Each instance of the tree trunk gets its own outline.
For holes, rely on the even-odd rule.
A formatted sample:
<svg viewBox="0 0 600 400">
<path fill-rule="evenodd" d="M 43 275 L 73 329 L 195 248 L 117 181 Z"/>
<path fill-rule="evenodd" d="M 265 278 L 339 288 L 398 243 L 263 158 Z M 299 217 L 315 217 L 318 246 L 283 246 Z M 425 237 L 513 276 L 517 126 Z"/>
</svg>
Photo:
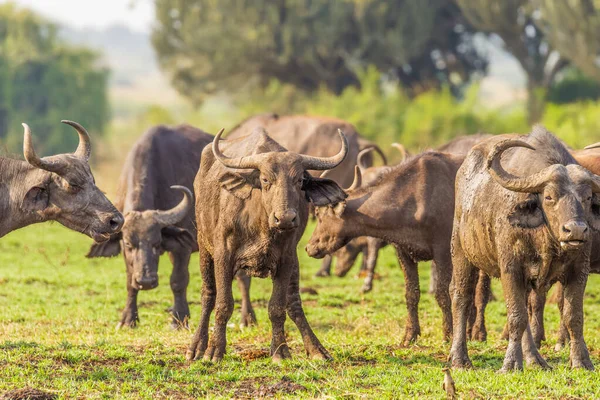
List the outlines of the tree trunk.
<svg viewBox="0 0 600 400">
<path fill-rule="evenodd" d="M 545 85 L 530 78 L 528 78 L 527 89 L 527 118 L 530 125 L 537 123 L 542 119 L 545 108 L 548 89 Z"/>
</svg>

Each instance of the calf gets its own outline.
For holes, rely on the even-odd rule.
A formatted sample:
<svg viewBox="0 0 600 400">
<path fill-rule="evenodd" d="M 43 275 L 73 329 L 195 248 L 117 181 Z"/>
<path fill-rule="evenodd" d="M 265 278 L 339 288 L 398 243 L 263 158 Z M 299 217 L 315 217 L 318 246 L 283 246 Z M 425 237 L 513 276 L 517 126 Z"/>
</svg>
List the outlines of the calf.
<svg viewBox="0 0 600 400">
<path fill-rule="evenodd" d="M 444 153 L 425 152 L 393 168 L 373 183 L 347 192 L 348 198 L 332 206 L 321 206 L 316 209 L 318 224 L 306 248 L 309 255 L 318 258 L 335 251 L 357 236 L 369 236 L 378 238 L 394 245 L 405 276 L 408 318 L 402 343 L 407 344 L 417 339 L 420 334 L 418 315 L 418 304 L 420 295 L 417 261 L 434 260 L 431 267 L 437 269 L 439 276 L 434 294 L 443 314 L 444 338 L 449 339 L 452 329 L 449 290 L 452 268 L 450 252 L 450 242 L 454 204 L 454 179 L 463 157 Z"/>
</svg>

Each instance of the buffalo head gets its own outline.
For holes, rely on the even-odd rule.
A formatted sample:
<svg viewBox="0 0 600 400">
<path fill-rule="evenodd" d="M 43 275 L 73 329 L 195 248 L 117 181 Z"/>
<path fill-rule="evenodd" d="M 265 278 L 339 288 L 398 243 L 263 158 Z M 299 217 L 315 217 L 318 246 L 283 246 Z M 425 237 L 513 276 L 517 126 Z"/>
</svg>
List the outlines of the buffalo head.
<svg viewBox="0 0 600 400">
<path fill-rule="evenodd" d="M 131 211 L 126 214 L 121 236 L 124 256 L 127 267 L 131 272 L 132 279 L 131 286 L 140 290 L 149 290 L 158 286 L 158 267 L 160 255 L 165 251 L 174 251 L 182 247 L 187 248 L 192 252 L 195 246 L 195 240 L 191 233 L 184 229 L 177 227 L 176 224 L 182 221 L 189 213 L 193 200 L 193 196 L 190 190 L 183 186 L 175 185 L 170 188 L 182 191 L 184 196 L 181 202 L 171 210 L 157 210 Z"/>
<path fill-rule="evenodd" d="M 317 225 L 306 248 L 308 255 L 315 258 L 323 258 L 325 255 L 333 253 L 347 244 L 354 237 L 351 233 L 354 224 L 343 216 L 346 210 L 346 201 L 343 200 L 336 203 L 315 207 L 315 215 L 318 221 Z M 362 177 L 359 166 L 355 166 L 355 174 L 353 184 L 345 191 L 350 194 L 361 186 L 362 182 Z"/>
<path fill-rule="evenodd" d="M 509 216 L 509 220 L 512 225 L 524 228 L 536 228 L 546 224 L 551 236 L 559 243 L 562 251 L 578 250 L 589 240 L 589 224 L 598 225 L 597 204 L 596 193 L 600 193 L 600 178 L 577 164 L 564 165 L 560 164 L 551 165 L 532 175 L 525 177 L 518 177 L 507 172 L 501 165 L 501 155 L 505 150 L 515 147 L 522 147 L 534 150 L 531 145 L 523 141 L 515 139 L 509 139 L 497 143 L 488 154 L 487 165 L 488 172 L 498 184 L 507 190 L 530 194 L 528 199 L 516 205 L 513 212 Z"/>
<path fill-rule="evenodd" d="M 23 177 L 23 182 L 28 188 L 21 202 L 21 209 L 25 212 L 35 213 L 41 220 L 55 220 L 67 227 L 85 234 L 91 237 L 98 242 L 107 241 L 112 234 L 119 232 L 123 224 L 123 217 L 114 206 L 96 186 L 88 162 L 91 152 L 91 147 L 89 135 L 81 125 L 75 122 L 63 120 L 62 122 L 75 128 L 79 135 L 79 144 L 75 152 L 71 154 L 63 154 L 39 158 L 33 147 L 30 128 L 27 124 L 23 124 L 24 130 L 24 156 L 27 162 L 38 170 L 49 172 L 49 174 L 33 174 L 29 177 Z"/>
<path fill-rule="evenodd" d="M 223 129 L 216 136 L 213 142 L 212 149 L 215 157 L 225 166 L 239 171 L 224 174 L 221 178 L 221 185 L 235 196 L 243 199 L 249 197 L 253 189 L 260 190 L 262 205 L 268 217 L 268 223 L 270 230 L 279 232 L 293 230 L 300 225 L 299 217 L 302 195 L 307 200 L 318 206 L 341 201 L 346 196 L 342 189 L 332 180 L 312 177 L 307 170 L 326 170 L 334 168 L 344 160 L 348 151 L 348 145 L 347 140 L 342 132 L 338 130 L 342 145 L 341 150 L 335 156 L 322 158 L 298 154 L 289 151 L 264 153 L 235 158 L 231 158 L 224 155 L 219 148 L 219 142 Z"/>
</svg>

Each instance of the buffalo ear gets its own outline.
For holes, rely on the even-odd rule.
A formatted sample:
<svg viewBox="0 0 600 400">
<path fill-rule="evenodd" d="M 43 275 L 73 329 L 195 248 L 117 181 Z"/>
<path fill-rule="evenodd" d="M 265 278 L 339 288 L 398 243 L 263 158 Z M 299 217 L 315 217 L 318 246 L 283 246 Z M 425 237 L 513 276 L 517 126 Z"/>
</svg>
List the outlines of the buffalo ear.
<svg viewBox="0 0 600 400">
<path fill-rule="evenodd" d="M 47 208 L 49 204 L 49 194 L 46 187 L 38 186 L 34 186 L 27 192 L 22 202 L 21 207 L 22 210 L 30 212 L 36 212 L 41 211 Z"/>
<path fill-rule="evenodd" d="M 528 229 L 536 228 L 544 224 L 544 218 L 542 210 L 538 205 L 538 202 L 536 198 L 531 197 L 526 200 L 517 204 L 513 210 L 508 216 L 509 223 L 513 226 Z"/>
<path fill-rule="evenodd" d="M 324 205 L 340 203 L 346 199 L 347 195 L 339 185 L 332 180 L 323 178 L 306 177 L 302 189 L 305 193 L 307 200 L 313 203 L 315 207 L 324 206 Z"/>
<path fill-rule="evenodd" d="M 94 243 L 91 247 L 89 251 L 86 256 L 87 258 L 106 257 L 114 257 L 120 254 L 121 250 L 121 245 L 120 243 L 122 236 L 121 232 L 116 234 L 112 235 L 108 241 L 101 243 Z"/>
<path fill-rule="evenodd" d="M 258 181 L 258 171 L 246 172 L 230 172 L 228 171 L 222 175 L 219 179 L 221 186 L 238 198 L 243 199 L 247 199 L 250 195 L 252 190 L 256 188 L 260 188 L 260 184 Z"/>
<path fill-rule="evenodd" d="M 164 250 L 169 251 L 173 251 L 182 248 L 186 248 L 193 252 L 197 248 L 197 244 L 195 239 L 191 233 L 188 230 L 174 226 L 168 226 L 161 229 L 162 238 L 162 246 Z"/>
</svg>

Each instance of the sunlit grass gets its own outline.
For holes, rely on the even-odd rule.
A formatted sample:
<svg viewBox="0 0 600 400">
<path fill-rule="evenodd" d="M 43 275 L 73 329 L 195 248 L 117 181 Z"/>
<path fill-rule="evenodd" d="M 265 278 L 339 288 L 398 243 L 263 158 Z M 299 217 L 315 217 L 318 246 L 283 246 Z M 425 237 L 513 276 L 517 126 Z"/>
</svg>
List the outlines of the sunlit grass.
<svg viewBox="0 0 600 400">
<path fill-rule="evenodd" d="M 218 366 L 202 362 L 186 363 L 184 354 L 191 332 L 170 330 L 168 309 L 173 299 L 168 284 L 171 267 L 165 256 L 161 263 L 159 288 L 139 295 L 141 324 L 134 330 L 114 331 L 126 298 L 124 263 L 121 258 L 87 260 L 84 255 L 91 240 L 55 224 L 44 224 L 14 232 L 0 240 L 0 392 L 28 386 L 52 392 L 64 398 L 173 398 L 286 396 L 312 398 L 366 397 L 371 398 L 443 398 L 441 369 L 445 364 L 449 345 L 442 342 L 441 313 L 432 296 L 426 293 L 429 276 L 429 263 L 422 263 L 420 268 L 422 294 L 419 313 L 423 334 L 416 344 L 407 348 L 400 346 L 406 313 L 402 273 L 390 248 L 384 250 L 377 270 L 383 278 L 375 282 L 374 293 L 359 295 L 361 281 L 354 278 L 355 270 L 346 278 L 313 278 L 321 262 L 307 257 L 300 242 L 301 286 L 315 288 L 319 294 L 302 294 L 305 310 L 316 333 L 335 358 L 327 364 L 306 359 L 298 331 L 289 320 L 286 326 L 294 359 L 274 366 L 268 358 L 245 360 L 249 350 L 269 350 L 270 328 L 266 308 L 271 289 L 271 281 L 255 279 L 252 284 L 252 297 L 260 325 L 243 331 L 238 328 L 239 313 L 237 307 L 228 334 L 228 354 Z M 546 316 L 548 341 L 541 350 L 554 368 L 551 372 L 527 369 L 522 373 L 496 374 L 502 363 L 506 343 L 499 338 L 506 316 L 500 285 L 494 281 L 494 292 L 500 300 L 490 304 L 487 314 L 489 337 L 488 343 L 471 343 L 468 348 L 476 369 L 452 372 L 460 396 L 490 398 L 599 398 L 600 380 L 597 373 L 570 370 L 568 366 L 568 351 L 553 353 L 558 316 L 555 304 L 548 305 Z M 586 339 L 596 365 L 600 366 L 600 299 L 600 279 L 592 275 L 586 296 Z M 196 254 L 190 263 L 191 281 L 188 292 L 194 328 L 199 318 L 200 279 Z M 240 297 L 235 286 L 236 301 Z"/>
</svg>

